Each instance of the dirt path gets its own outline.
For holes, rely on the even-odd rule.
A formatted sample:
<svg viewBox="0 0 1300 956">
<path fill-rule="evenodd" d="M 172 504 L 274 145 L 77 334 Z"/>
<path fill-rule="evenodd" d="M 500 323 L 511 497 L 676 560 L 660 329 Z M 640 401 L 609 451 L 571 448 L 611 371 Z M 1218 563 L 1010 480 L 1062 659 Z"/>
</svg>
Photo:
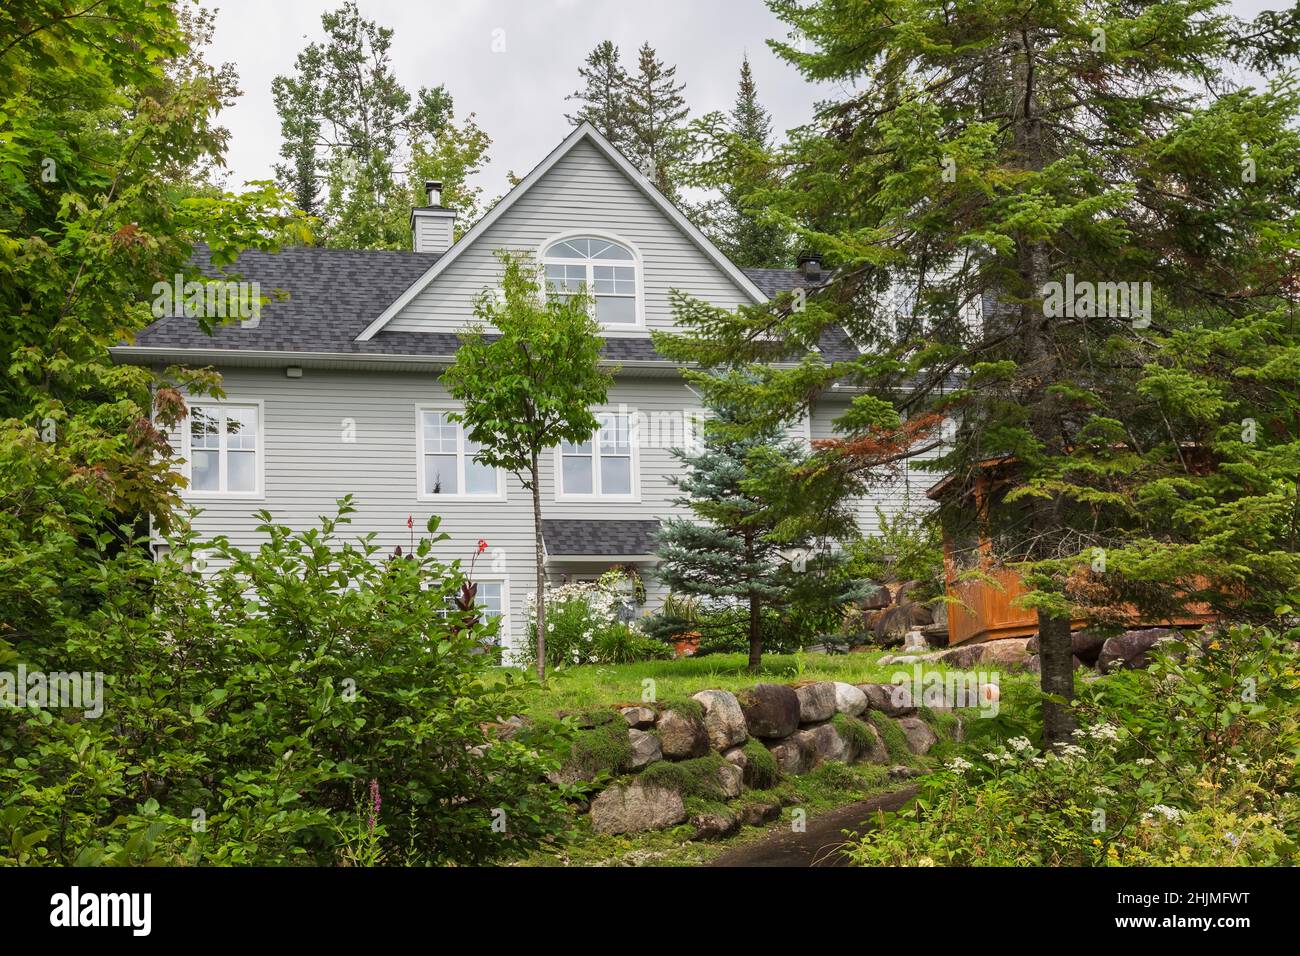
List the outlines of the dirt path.
<svg viewBox="0 0 1300 956">
<path fill-rule="evenodd" d="M 874 825 L 873 817 L 878 810 L 890 811 L 898 809 L 915 795 L 918 788 L 914 785 L 874 797 L 814 817 L 808 821 L 804 833 L 793 832 L 787 827 L 777 827 L 769 834 L 756 842 L 725 852 L 708 865 L 720 867 L 787 867 L 842 866 L 846 862 L 836 848 L 847 840 L 843 831 L 860 832 Z"/>
</svg>

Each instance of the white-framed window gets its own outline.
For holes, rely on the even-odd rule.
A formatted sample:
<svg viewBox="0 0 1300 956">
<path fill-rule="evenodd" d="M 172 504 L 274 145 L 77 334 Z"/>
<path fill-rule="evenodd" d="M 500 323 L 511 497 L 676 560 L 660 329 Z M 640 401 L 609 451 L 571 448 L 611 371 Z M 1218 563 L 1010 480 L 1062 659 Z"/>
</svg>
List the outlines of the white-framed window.
<svg viewBox="0 0 1300 956">
<path fill-rule="evenodd" d="M 580 443 L 562 442 L 556 451 L 557 499 L 608 499 L 637 500 L 640 494 L 638 445 L 630 411 L 620 410 L 595 412 L 599 426 L 587 441 Z"/>
<path fill-rule="evenodd" d="M 584 234 L 562 236 L 544 245 L 540 256 L 549 295 L 565 296 L 575 293 L 585 286 L 594 297 L 594 316 L 601 325 L 609 329 L 645 327 L 640 263 L 637 255 L 629 245 L 611 237 Z"/>
<path fill-rule="evenodd" d="M 475 576 L 474 581 L 477 586 L 475 606 L 481 609 L 483 621 L 499 620 L 495 643 L 499 646 L 508 645 L 509 629 L 509 586 L 506 578 L 491 578 L 485 579 Z M 444 616 L 450 615 L 454 607 L 454 595 L 448 598 L 448 608 L 441 612 Z"/>
<path fill-rule="evenodd" d="M 420 499 L 443 499 L 447 497 L 461 497 L 483 499 L 504 499 L 504 476 L 499 470 L 474 460 L 481 447 L 466 436 L 461 423 L 452 420 L 450 409 L 420 408 L 418 412 L 418 491 Z"/>
<path fill-rule="evenodd" d="M 182 424 L 184 469 L 189 497 L 226 496 L 261 496 L 263 486 L 262 403 L 195 402 L 190 405 L 188 419 Z"/>
</svg>

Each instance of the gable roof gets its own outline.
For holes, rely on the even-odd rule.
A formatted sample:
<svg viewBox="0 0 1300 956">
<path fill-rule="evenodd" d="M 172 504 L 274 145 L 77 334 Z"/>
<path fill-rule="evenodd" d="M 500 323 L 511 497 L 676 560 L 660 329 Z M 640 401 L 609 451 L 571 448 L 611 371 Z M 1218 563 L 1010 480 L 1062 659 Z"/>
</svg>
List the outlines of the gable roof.
<svg viewBox="0 0 1300 956">
<path fill-rule="evenodd" d="M 580 125 L 445 253 L 395 299 L 357 337 L 357 341 L 367 341 L 375 335 L 441 273 L 445 270 L 564 157 L 580 143 L 589 142 L 603 155 L 683 233 L 743 291 L 757 304 L 769 298 L 753 280 L 728 259 L 698 228 L 610 143 L 587 122 Z"/>
</svg>

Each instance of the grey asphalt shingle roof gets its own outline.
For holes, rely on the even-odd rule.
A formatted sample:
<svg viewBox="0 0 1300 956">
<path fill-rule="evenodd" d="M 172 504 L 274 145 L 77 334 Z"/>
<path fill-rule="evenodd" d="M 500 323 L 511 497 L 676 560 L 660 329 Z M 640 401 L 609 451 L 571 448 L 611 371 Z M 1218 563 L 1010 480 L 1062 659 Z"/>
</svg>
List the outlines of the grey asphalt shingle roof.
<svg viewBox="0 0 1300 956">
<path fill-rule="evenodd" d="M 380 355 L 453 356 L 459 343 L 455 333 L 379 332 L 366 342 L 356 342 L 356 337 L 438 260 L 439 254 L 383 250 L 349 250 L 291 246 L 277 253 L 246 252 L 224 272 L 233 279 L 259 283 L 261 294 L 270 298 L 255 328 L 246 328 L 234 321 L 216 328 L 210 336 L 192 318 L 173 316 L 159 319 L 140 332 L 133 344 L 138 347 L 244 351 L 303 352 Z M 608 337 L 603 354 L 615 361 L 663 361 L 647 338 Z M 745 271 L 766 296 L 797 287 L 810 287 L 808 280 L 799 270 L 756 269 Z M 824 334 L 821 346 L 830 361 L 842 356 L 847 338 Z M 206 247 L 197 247 L 193 261 L 203 274 L 216 275 Z"/>
<path fill-rule="evenodd" d="M 634 555 L 651 554 L 655 552 L 654 536 L 660 524 L 655 519 L 643 520 L 544 519 L 542 523 L 547 554 L 554 556 L 577 555 Z"/>
</svg>

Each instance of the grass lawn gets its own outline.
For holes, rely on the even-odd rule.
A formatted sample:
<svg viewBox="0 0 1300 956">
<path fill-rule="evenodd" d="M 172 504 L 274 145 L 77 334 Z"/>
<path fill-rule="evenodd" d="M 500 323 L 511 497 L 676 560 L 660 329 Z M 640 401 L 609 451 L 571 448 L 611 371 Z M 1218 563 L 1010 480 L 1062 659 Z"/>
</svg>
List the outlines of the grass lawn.
<svg viewBox="0 0 1300 956">
<path fill-rule="evenodd" d="M 621 665 L 582 665 L 549 672 L 545 684 L 528 689 L 526 714 L 536 717 L 554 717 L 557 711 L 571 713 L 618 705 L 632 705 L 644 702 L 678 700 L 704 689 L 740 690 L 761 682 L 779 683 L 824 680 L 852 683 L 890 682 L 895 673 L 911 674 L 910 664 L 879 664 L 879 659 L 888 652 L 865 652 L 840 655 L 812 654 L 766 655 L 759 673 L 748 672 L 746 655 L 725 654 L 668 661 L 655 661 Z M 940 664 L 925 663 L 925 671 L 949 669 Z"/>
</svg>

